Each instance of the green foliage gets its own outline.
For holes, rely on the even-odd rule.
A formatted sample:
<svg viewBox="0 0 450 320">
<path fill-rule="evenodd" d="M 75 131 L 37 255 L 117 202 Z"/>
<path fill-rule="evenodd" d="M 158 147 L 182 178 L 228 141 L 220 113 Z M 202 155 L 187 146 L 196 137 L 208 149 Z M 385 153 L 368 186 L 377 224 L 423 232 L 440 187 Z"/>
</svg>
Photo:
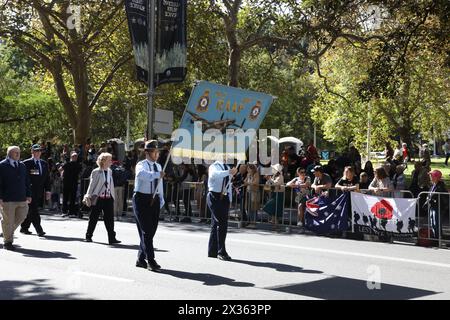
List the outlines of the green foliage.
<svg viewBox="0 0 450 320">
<path fill-rule="evenodd" d="M 311 0 L 305 1 L 275 0 L 223 1 L 193 0 L 188 2 L 188 74 L 186 82 L 159 86 L 155 98 L 155 107 L 174 111 L 175 129 L 180 121 L 195 80 L 206 80 L 226 85 L 230 80 L 230 54 L 232 49 L 239 49 L 238 80 L 240 87 L 278 96 L 261 127 L 279 129 L 282 136 L 293 135 L 306 142 L 312 138 L 314 123 L 319 126 L 319 132 L 339 150 L 345 150 L 351 141 L 361 150 L 365 150 L 368 120 L 370 115 L 372 137 L 371 150 L 383 149 L 385 141 L 414 138 L 419 131 L 424 139 L 443 135 L 448 128 L 449 111 L 448 52 L 448 1 L 424 1 L 419 4 L 401 1 L 333 1 Z M 0 119 L 21 118 L 36 114 L 36 119 L 0 124 L 0 142 L 2 147 L 12 143 L 30 144 L 38 132 L 39 140 L 51 139 L 68 142 L 73 139 L 72 127 L 78 118 L 71 120 L 57 99 L 54 77 L 39 64 L 34 64 L 18 47 L 24 49 L 23 44 L 5 47 L 0 55 Z M 132 49 L 123 8 L 109 19 L 104 20 L 110 12 L 98 8 L 114 8 L 113 1 L 78 1 L 82 6 L 82 33 L 70 32 L 51 19 L 73 50 L 77 44 L 76 39 L 84 34 L 94 37 L 79 53 L 86 61 L 86 85 L 81 87 L 75 73 L 64 63 L 61 73 L 75 113 L 80 111 L 79 102 L 87 91 L 87 101 L 91 100 L 110 72 L 117 59 Z M 144 85 L 136 81 L 134 63 L 131 59 L 118 70 L 93 108 L 90 132 L 92 141 L 97 143 L 113 137 L 125 138 L 127 109 L 130 108 L 132 139 L 142 138 L 146 128 L 147 110 Z M 40 52 L 57 62 L 60 57 L 70 65 L 78 56 L 57 35 L 46 45 L 35 39 L 46 40 L 39 21 L 24 2 L 11 2 L 7 5 L 21 13 L 16 16 L 8 16 L 7 33 L 2 33 L 4 25 L 0 21 L 0 36 L 29 41 Z M 377 5 L 386 12 L 379 29 L 365 30 L 360 22 L 363 15 L 373 5 Z M 235 21 L 227 26 L 221 15 L 230 11 L 225 5 L 240 2 Z M 47 2 L 47 7 L 64 16 L 59 10 L 61 2 Z M 18 35 L 28 27 L 33 36 Z"/>
<path fill-rule="evenodd" d="M 323 85 L 323 79 L 316 77 L 318 97 L 314 102 L 313 119 L 321 124 L 326 139 L 333 141 L 341 151 L 353 141 L 361 150 L 365 150 L 367 141 L 366 137 L 369 118 L 371 123 L 371 150 L 382 150 L 386 141 L 402 141 L 410 143 L 418 132 L 422 132 L 422 139 L 428 140 L 434 136 L 443 137 L 448 129 L 450 114 L 448 102 L 449 96 L 447 72 L 437 57 L 424 50 L 411 52 L 404 66 L 404 72 L 401 77 L 397 77 L 398 86 L 396 95 L 382 95 L 378 98 L 368 100 L 360 98 L 359 86 L 371 76 L 370 68 L 372 67 L 367 59 L 367 54 L 372 51 L 351 47 L 341 43 L 334 50 L 325 56 L 322 62 L 322 73 L 327 77 L 328 91 Z"/>
</svg>

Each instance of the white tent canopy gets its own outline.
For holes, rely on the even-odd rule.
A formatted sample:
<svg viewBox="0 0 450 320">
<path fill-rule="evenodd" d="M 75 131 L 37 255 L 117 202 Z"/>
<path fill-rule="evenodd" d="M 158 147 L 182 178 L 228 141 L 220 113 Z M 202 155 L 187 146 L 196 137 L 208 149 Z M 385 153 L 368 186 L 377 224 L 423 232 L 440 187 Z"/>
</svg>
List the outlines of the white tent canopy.
<svg viewBox="0 0 450 320">
<path fill-rule="evenodd" d="M 276 143 L 280 144 L 285 143 L 292 143 L 296 144 L 296 152 L 298 153 L 300 149 L 304 144 L 303 143 L 300 139 L 293 137 L 283 137 L 279 139 L 273 136 L 268 136 L 266 137 Z"/>
</svg>

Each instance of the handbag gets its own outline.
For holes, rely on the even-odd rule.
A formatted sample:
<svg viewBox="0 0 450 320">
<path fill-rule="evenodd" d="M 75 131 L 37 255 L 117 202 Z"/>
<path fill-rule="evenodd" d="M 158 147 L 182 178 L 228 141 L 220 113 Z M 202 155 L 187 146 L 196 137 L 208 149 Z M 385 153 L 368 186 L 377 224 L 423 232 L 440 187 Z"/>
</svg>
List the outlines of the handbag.
<svg viewBox="0 0 450 320">
<path fill-rule="evenodd" d="M 85 195 L 83 199 L 82 203 L 88 207 L 91 207 L 97 205 L 98 195 L 91 195 L 89 196 Z M 95 191 L 95 188 L 94 189 Z"/>
<path fill-rule="evenodd" d="M 88 207 L 91 207 L 96 205 L 98 198 L 98 196 L 97 195 L 93 195 L 89 196 L 85 195 L 85 196 L 82 202 L 84 202 L 82 203 Z"/>
<path fill-rule="evenodd" d="M 97 203 L 98 197 L 97 195 L 93 195 L 88 198 L 90 198 L 91 206 L 95 206 Z"/>
</svg>

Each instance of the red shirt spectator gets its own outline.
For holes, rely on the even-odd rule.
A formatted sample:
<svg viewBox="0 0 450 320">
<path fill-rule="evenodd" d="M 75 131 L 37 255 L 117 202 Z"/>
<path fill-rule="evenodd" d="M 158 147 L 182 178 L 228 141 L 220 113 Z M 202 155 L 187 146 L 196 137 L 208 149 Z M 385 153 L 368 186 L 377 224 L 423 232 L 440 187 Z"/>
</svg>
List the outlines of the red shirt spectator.
<svg viewBox="0 0 450 320">
<path fill-rule="evenodd" d="M 405 143 L 402 144 L 402 149 L 403 159 L 408 159 L 408 153 L 407 144 Z"/>
<path fill-rule="evenodd" d="M 307 153 L 311 159 L 312 159 L 316 160 L 314 159 L 318 158 L 318 153 L 316 147 L 314 146 L 313 141 L 310 141 L 310 143 L 307 148 Z"/>
</svg>

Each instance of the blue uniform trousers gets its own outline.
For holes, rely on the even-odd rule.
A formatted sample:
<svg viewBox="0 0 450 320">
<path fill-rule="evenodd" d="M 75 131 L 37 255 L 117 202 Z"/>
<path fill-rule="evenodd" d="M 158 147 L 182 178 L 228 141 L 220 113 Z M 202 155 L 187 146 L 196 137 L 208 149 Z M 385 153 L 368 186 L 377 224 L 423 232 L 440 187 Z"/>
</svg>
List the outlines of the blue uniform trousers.
<svg viewBox="0 0 450 320">
<path fill-rule="evenodd" d="M 225 246 L 225 241 L 227 233 L 230 202 L 228 196 L 223 196 L 222 197 L 220 193 L 210 192 L 207 195 L 207 206 L 211 213 L 211 231 L 209 240 L 208 255 L 210 256 L 214 256 L 218 254 L 226 255 L 227 253 Z"/>
<path fill-rule="evenodd" d="M 133 196 L 133 206 L 135 218 L 140 239 L 140 245 L 138 255 L 138 261 L 145 261 L 145 259 L 152 260 L 155 258 L 154 253 L 153 238 L 157 230 L 160 212 L 160 200 L 158 195 L 156 195 L 154 200 L 152 203 L 152 195 L 136 192 Z"/>
</svg>

